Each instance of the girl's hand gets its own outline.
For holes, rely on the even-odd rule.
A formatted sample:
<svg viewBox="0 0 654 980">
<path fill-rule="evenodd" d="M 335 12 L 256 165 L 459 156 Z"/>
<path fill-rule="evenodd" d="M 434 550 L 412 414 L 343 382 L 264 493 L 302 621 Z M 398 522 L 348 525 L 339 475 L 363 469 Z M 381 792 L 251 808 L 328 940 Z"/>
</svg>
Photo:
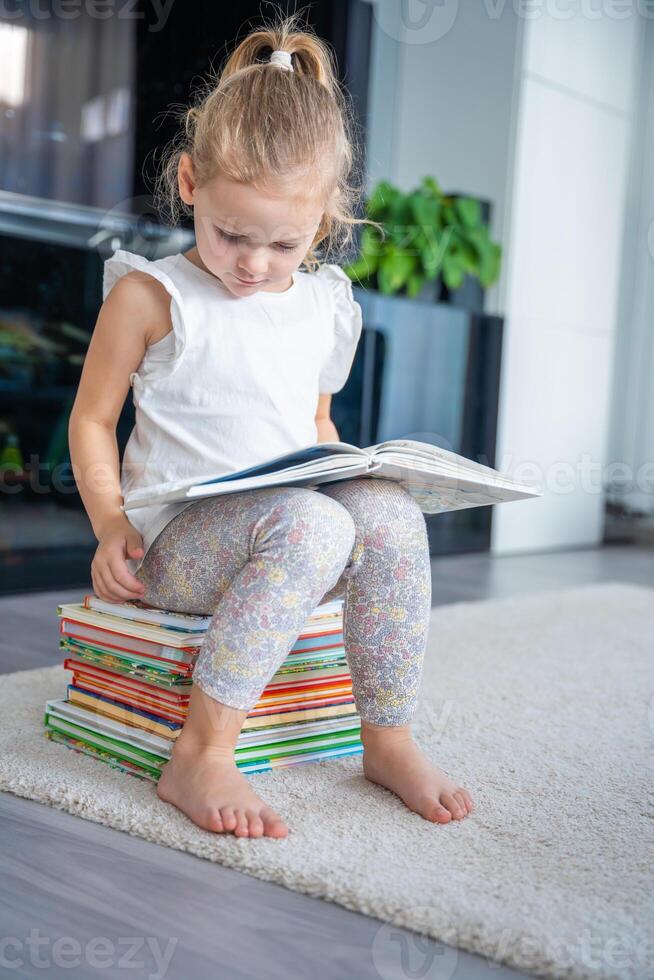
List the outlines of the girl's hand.
<svg viewBox="0 0 654 980">
<path fill-rule="evenodd" d="M 108 523 L 102 532 L 96 552 L 91 564 L 91 571 L 94 593 L 102 599 L 116 603 L 143 598 L 145 587 L 128 569 L 126 559 L 137 559 L 143 556 L 143 546 L 142 537 L 126 518 L 120 517 Z"/>
</svg>

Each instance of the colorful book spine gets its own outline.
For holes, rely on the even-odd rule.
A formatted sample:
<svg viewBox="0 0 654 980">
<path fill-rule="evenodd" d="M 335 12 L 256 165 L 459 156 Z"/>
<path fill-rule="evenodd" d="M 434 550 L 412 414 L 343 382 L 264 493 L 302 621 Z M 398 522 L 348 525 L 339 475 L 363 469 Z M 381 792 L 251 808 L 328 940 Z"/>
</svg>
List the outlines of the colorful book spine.
<svg viewBox="0 0 654 980">
<path fill-rule="evenodd" d="M 102 761 L 121 770 L 156 782 L 187 717 L 194 667 L 210 617 L 179 614 L 131 603 L 109 604 L 87 594 L 82 603 L 59 605 L 60 641 L 66 670 L 73 672 L 64 699 L 48 701 L 45 714 L 46 735 L 51 740 Z M 313 611 L 285 660 L 245 719 L 235 750 L 236 765 L 244 772 L 256 772 L 361 753 L 360 720 L 356 711 L 343 640 L 342 600 L 334 600 Z"/>
</svg>

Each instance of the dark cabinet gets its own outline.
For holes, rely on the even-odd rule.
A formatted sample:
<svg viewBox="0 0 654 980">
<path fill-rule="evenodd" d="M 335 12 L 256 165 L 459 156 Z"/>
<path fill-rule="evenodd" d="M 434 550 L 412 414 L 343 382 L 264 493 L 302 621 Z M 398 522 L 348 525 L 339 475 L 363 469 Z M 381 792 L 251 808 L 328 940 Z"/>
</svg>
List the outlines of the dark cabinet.
<svg viewBox="0 0 654 980">
<path fill-rule="evenodd" d="M 354 288 L 354 294 L 363 311 L 364 329 L 347 386 L 334 396 L 332 415 L 342 440 L 364 446 L 395 438 L 411 438 L 437 445 L 487 465 L 494 466 L 503 326 L 502 318 L 457 307 L 398 296 L 388 297 L 376 292 Z M 489 550 L 492 508 L 481 507 L 426 517 L 432 555 Z"/>
</svg>

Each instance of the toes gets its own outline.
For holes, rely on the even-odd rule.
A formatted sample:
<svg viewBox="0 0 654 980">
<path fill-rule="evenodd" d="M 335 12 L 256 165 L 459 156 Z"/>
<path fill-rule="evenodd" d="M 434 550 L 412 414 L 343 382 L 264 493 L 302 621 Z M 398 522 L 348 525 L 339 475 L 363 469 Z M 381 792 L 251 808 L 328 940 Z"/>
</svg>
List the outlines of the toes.
<svg viewBox="0 0 654 980">
<path fill-rule="evenodd" d="M 420 807 L 418 812 L 426 819 L 433 822 L 446 823 L 450 822 L 452 818 L 450 811 L 443 806 L 440 802 L 432 798 L 427 798 Z"/>
<path fill-rule="evenodd" d="M 468 813 L 472 812 L 474 805 L 471 797 L 469 793 L 465 789 L 461 789 L 460 791 L 467 805 Z"/>
<path fill-rule="evenodd" d="M 224 828 L 228 831 L 233 831 L 237 824 L 237 820 L 233 806 L 225 806 L 220 809 L 220 811 Z"/>
<path fill-rule="evenodd" d="M 464 812 L 460 804 L 453 794 L 449 793 L 443 793 L 440 798 L 440 802 L 448 809 L 454 819 L 459 819 L 464 816 Z"/>
<path fill-rule="evenodd" d="M 454 797 L 459 803 L 463 816 L 467 816 L 468 812 L 469 812 L 467 802 L 464 795 L 463 791 L 460 789 L 454 792 Z"/>
<path fill-rule="evenodd" d="M 249 836 L 249 827 L 248 818 L 245 811 L 239 809 L 237 812 L 237 823 L 233 831 L 235 836 Z"/>
<path fill-rule="evenodd" d="M 266 834 L 271 837 L 280 838 L 288 836 L 288 828 L 281 819 L 276 819 L 267 822 L 265 826 Z"/>
<path fill-rule="evenodd" d="M 230 806 L 225 806 L 215 811 L 215 827 L 213 823 L 209 828 L 229 832 L 239 837 L 260 837 L 266 835 L 276 837 L 287 836 L 288 830 L 280 816 L 271 807 L 263 808 L 260 812 L 254 809 L 241 809 Z"/>
<path fill-rule="evenodd" d="M 208 809 L 205 825 L 209 830 L 219 833 L 224 831 L 224 827 L 219 808 L 212 807 Z"/>
<path fill-rule="evenodd" d="M 266 835 L 274 837 L 285 837 L 288 833 L 288 828 L 280 816 L 270 807 L 265 807 L 260 812 L 260 816 L 264 823 L 264 828 Z"/>
<path fill-rule="evenodd" d="M 264 828 L 263 822 L 257 811 L 248 808 L 245 813 L 249 823 L 249 835 L 252 837 L 258 837 L 262 836 Z"/>
</svg>

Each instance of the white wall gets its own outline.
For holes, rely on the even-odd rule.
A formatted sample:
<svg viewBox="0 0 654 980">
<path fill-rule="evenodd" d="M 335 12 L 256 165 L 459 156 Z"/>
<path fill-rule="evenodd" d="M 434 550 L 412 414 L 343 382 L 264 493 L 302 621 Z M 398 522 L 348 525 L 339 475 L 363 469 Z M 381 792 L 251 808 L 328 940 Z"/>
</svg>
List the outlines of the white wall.
<svg viewBox="0 0 654 980">
<path fill-rule="evenodd" d="M 496 240 L 503 237 L 508 174 L 511 167 L 512 126 L 516 99 L 515 77 L 519 67 L 518 44 L 519 23 L 507 4 L 501 16 L 490 16 L 484 4 L 469 0 L 432 6 L 419 2 L 406 5 L 395 0 L 376 0 L 372 4 L 374 13 L 367 151 L 368 161 L 368 190 L 383 178 L 407 191 L 418 185 L 424 175 L 434 176 L 445 190 L 459 191 L 490 200 L 493 207 L 491 229 Z M 501 284 L 487 292 L 487 312 L 503 311 Z M 402 9 L 415 19 L 412 23 L 402 23 Z"/>
<path fill-rule="evenodd" d="M 654 105 L 654 20 L 646 24 L 643 58 L 639 84 L 635 146 L 629 177 L 627 211 L 628 231 L 622 263 L 621 288 L 616 342 L 610 449 L 610 459 L 621 466 L 614 466 L 611 475 L 614 489 L 610 497 L 631 510 L 654 514 Z"/>
<path fill-rule="evenodd" d="M 624 20 L 575 16 L 566 21 L 543 14 L 525 24 L 510 230 L 506 258 L 506 322 L 496 466 L 520 478 L 519 464 L 533 463 L 545 497 L 494 508 L 492 552 L 503 553 L 596 544 L 602 541 L 604 505 L 602 479 L 608 456 L 609 415 L 628 171 L 633 131 L 637 74 L 644 23 L 635 13 Z"/>
<path fill-rule="evenodd" d="M 504 243 L 502 277 L 488 297 L 487 310 L 506 316 L 495 466 L 518 477 L 544 484 L 545 497 L 494 507 L 491 551 L 497 554 L 597 544 L 603 538 L 604 500 L 602 481 L 607 462 L 613 381 L 629 167 L 638 108 L 638 81 L 645 35 L 652 25 L 631 6 L 625 19 L 593 11 L 612 10 L 611 5 L 522 4 L 533 16 L 516 16 L 516 4 L 494 0 L 449 0 L 441 4 L 373 0 L 374 18 L 368 142 L 369 188 L 385 177 L 408 191 L 426 174 L 433 174 L 445 188 L 488 198 L 493 202 L 492 233 Z M 641 277 L 653 291 L 651 263 Z M 654 444 L 654 420 L 649 432 Z"/>
</svg>

